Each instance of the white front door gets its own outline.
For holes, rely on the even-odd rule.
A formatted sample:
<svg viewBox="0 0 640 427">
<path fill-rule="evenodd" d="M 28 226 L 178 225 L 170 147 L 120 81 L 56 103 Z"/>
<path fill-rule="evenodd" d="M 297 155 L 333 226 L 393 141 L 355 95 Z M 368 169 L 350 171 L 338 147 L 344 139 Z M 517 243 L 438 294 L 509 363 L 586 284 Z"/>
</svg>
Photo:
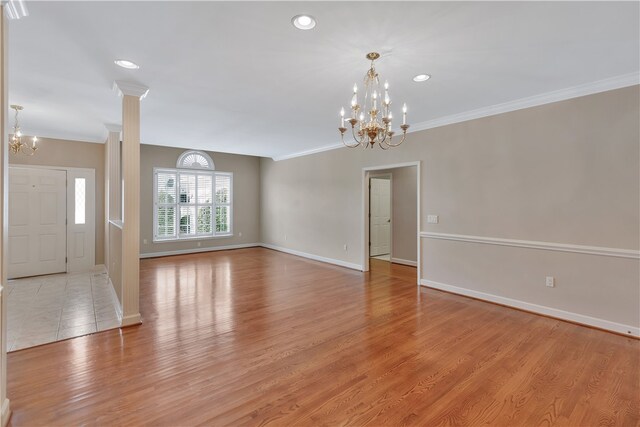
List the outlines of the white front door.
<svg viewBox="0 0 640 427">
<path fill-rule="evenodd" d="M 8 208 L 9 212 L 8 277 L 13 278 L 66 272 L 66 242 L 67 238 L 66 227 L 66 172 L 57 170 L 11 167 L 9 171 L 9 193 Z"/>
<path fill-rule="evenodd" d="M 391 223 L 391 179 L 371 178 L 370 183 L 370 239 L 371 243 L 370 252 L 370 256 L 376 256 L 390 253 Z"/>
</svg>

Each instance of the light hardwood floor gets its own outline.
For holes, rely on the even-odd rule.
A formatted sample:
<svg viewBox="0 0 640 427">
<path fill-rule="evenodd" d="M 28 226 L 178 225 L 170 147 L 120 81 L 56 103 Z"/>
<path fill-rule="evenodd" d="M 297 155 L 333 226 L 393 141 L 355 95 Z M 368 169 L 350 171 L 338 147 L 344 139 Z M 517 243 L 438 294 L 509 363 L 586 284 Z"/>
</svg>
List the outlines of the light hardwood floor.
<svg viewBox="0 0 640 427">
<path fill-rule="evenodd" d="M 317 425 L 476 425 L 515 426 L 522 425 L 631 426 L 640 424 L 640 341 L 416 286 L 414 268 L 372 260 L 372 271 L 366 274 L 260 248 L 141 260 L 141 307 L 144 323 L 140 326 L 105 332 L 8 354 L 8 392 L 14 412 L 11 425 L 73 425 L 273 425 L 294 426 Z"/>
</svg>

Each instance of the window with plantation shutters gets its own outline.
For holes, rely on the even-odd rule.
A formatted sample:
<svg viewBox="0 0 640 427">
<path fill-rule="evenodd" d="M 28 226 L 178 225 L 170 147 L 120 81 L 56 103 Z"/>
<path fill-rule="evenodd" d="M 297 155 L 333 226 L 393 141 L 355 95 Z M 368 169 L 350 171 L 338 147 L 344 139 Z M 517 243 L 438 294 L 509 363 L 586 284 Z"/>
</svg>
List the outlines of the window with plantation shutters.
<svg viewBox="0 0 640 427">
<path fill-rule="evenodd" d="M 232 187 L 233 177 L 232 173 L 220 172 L 209 170 L 202 170 L 202 163 L 198 163 L 198 167 L 194 169 L 176 169 L 154 168 L 154 241 L 163 241 L 219 237 L 232 235 Z"/>
</svg>

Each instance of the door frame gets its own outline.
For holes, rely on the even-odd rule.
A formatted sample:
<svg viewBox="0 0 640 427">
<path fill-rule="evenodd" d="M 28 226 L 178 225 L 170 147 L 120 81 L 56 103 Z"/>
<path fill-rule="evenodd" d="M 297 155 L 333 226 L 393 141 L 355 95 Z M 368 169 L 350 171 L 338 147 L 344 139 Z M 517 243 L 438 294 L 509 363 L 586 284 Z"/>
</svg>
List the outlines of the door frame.
<svg viewBox="0 0 640 427">
<path fill-rule="evenodd" d="M 66 192 L 67 196 L 66 205 L 66 260 L 66 273 L 74 272 L 87 271 L 95 267 L 95 252 L 96 230 L 97 225 L 95 219 L 96 215 L 95 178 L 95 168 L 83 168 L 58 166 L 21 164 L 10 164 L 9 168 L 37 169 L 58 170 L 66 172 Z M 72 217 L 75 213 L 70 212 L 70 206 L 75 200 L 75 188 L 69 184 L 75 177 L 84 177 L 89 175 L 93 184 L 94 191 L 85 193 L 93 196 L 89 199 L 86 199 L 87 213 L 86 217 L 93 232 L 90 236 L 89 253 L 88 257 L 91 265 L 84 269 L 71 270 L 70 265 L 70 250 L 73 228 L 70 223 Z"/>
<path fill-rule="evenodd" d="M 416 167 L 416 180 L 417 202 L 416 210 L 417 220 L 416 240 L 417 252 L 417 273 L 416 284 L 420 286 L 421 270 L 421 244 L 420 240 L 421 222 L 421 190 L 420 186 L 421 180 L 421 165 L 422 161 L 415 161 L 413 162 L 406 162 L 366 167 L 362 168 L 362 203 L 361 224 L 362 260 L 361 269 L 365 272 L 370 270 L 369 255 L 369 193 L 368 185 L 371 174 L 381 170 L 406 167 Z"/>
<path fill-rule="evenodd" d="M 391 260 L 393 253 L 393 177 L 392 173 L 388 173 L 376 174 L 369 174 L 369 183 L 373 178 L 383 179 L 386 177 L 388 177 L 390 188 L 389 199 L 390 209 L 390 213 L 389 215 L 390 219 L 389 242 L 389 255 Z M 371 210 L 371 199 L 370 195 L 371 191 L 371 187 L 369 185 L 369 214 Z M 369 236 L 371 236 L 371 216 L 368 215 L 369 227 Z M 369 249 L 370 252 L 370 246 Z"/>
</svg>

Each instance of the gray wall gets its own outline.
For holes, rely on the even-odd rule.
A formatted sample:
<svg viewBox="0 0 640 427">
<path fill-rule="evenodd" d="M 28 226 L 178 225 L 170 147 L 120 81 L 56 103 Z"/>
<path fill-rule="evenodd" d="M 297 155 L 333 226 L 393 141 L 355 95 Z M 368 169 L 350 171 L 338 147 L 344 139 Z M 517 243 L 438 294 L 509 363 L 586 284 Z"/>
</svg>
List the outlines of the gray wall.
<svg viewBox="0 0 640 427">
<path fill-rule="evenodd" d="M 277 162 L 261 158 L 261 221 L 262 241 L 269 244 L 360 265 L 362 250 L 362 167 L 421 160 L 421 226 L 423 231 L 638 250 L 640 230 L 640 135 L 639 86 L 634 86 L 413 133 L 402 146 L 388 151 L 352 149 L 340 149 Z M 421 260 L 423 279 L 528 302 L 636 327 L 640 326 L 639 260 L 631 259 L 429 239 L 423 238 Z M 546 288 L 544 276 L 556 276 L 556 288 Z M 439 224 L 426 224 L 427 214 L 439 214 Z"/>
<path fill-rule="evenodd" d="M 9 164 L 68 167 L 79 168 L 90 168 L 95 169 L 95 224 L 96 228 L 95 245 L 95 264 L 104 264 L 104 250 L 105 246 L 104 239 L 105 229 L 104 224 L 104 202 L 105 198 L 104 193 L 105 186 L 104 181 L 105 155 L 104 144 L 100 144 L 47 138 L 39 138 L 37 154 L 30 156 L 9 154 Z"/>
<path fill-rule="evenodd" d="M 260 242 L 259 198 L 260 164 L 258 157 L 211 152 L 207 152 L 213 159 L 217 171 L 233 172 L 233 237 L 187 241 L 163 242 L 153 243 L 153 167 L 175 168 L 178 157 L 186 149 L 164 147 L 149 145 L 141 145 L 141 204 L 140 208 L 141 218 L 141 254 L 195 249 L 199 250 L 213 247 Z"/>
<path fill-rule="evenodd" d="M 371 176 L 383 174 L 392 174 L 392 257 L 395 259 L 417 262 L 417 256 L 417 167 L 413 166 L 407 167 L 395 168 L 372 172 Z"/>
</svg>

